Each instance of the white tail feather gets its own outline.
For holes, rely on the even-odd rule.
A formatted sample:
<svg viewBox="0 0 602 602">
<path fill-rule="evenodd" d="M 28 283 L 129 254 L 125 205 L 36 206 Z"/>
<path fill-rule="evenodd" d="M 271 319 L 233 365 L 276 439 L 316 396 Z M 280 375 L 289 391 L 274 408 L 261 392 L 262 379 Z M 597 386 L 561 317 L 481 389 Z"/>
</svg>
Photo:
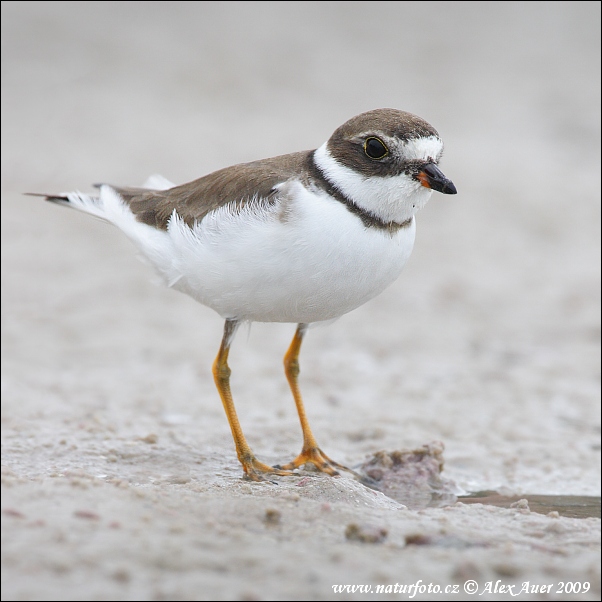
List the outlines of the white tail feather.
<svg viewBox="0 0 602 602">
<path fill-rule="evenodd" d="M 153 174 L 146 180 L 142 187 L 153 190 L 167 190 L 174 187 L 176 185 L 164 177 L 158 174 Z"/>
</svg>

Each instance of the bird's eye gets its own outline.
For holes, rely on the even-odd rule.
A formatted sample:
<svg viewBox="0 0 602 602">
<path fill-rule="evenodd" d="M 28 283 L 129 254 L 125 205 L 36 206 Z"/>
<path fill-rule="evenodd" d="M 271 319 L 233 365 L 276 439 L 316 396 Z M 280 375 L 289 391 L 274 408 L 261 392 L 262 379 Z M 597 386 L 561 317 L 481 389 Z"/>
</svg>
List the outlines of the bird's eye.
<svg viewBox="0 0 602 602">
<path fill-rule="evenodd" d="M 370 137 L 366 139 L 364 145 L 364 149 L 365 153 L 369 158 L 374 159 L 381 159 L 385 157 L 389 152 L 387 148 L 383 142 L 378 138 L 374 137 Z"/>
</svg>

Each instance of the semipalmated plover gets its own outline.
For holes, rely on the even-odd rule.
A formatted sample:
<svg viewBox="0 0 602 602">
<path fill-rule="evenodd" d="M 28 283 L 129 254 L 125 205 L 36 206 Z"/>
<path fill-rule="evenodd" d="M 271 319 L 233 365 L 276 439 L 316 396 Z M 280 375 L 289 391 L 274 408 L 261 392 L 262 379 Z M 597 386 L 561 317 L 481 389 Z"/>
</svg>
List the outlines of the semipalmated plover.
<svg viewBox="0 0 602 602">
<path fill-rule="evenodd" d="M 157 176 L 144 188 L 100 185 L 97 196 L 75 192 L 45 196 L 48 200 L 84 211 L 114 224 L 126 234 L 162 276 L 168 286 L 180 290 L 219 313 L 225 320 L 223 339 L 213 366 L 214 378 L 228 418 L 239 458 L 247 478 L 261 481 L 266 474 L 287 475 L 308 462 L 327 474 L 336 475 L 341 467 L 321 451 L 310 429 L 298 385 L 300 347 L 309 324 L 334 319 L 369 301 L 397 279 L 412 250 L 415 236 L 415 213 L 426 204 L 433 190 L 446 194 L 456 194 L 455 186 L 437 167 L 444 147 L 436 130 L 421 118 L 395 109 L 379 109 L 360 114 L 339 127 L 325 144 L 315 149 L 228 167 L 178 187 Z M 285 371 L 297 408 L 303 434 L 303 450 L 292 462 L 274 468 L 257 460 L 243 434 L 230 392 L 228 353 L 237 328 L 242 321 L 291 322 L 299 324 L 284 360 Z"/>
</svg>

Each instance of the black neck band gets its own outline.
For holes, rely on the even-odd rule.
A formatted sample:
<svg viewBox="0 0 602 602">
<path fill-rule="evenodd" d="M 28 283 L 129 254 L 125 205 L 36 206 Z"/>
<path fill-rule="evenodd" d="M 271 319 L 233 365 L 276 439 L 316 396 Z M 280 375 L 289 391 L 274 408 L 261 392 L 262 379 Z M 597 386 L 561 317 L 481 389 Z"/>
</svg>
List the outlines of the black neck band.
<svg viewBox="0 0 602 602">
<path fill-rule="evenodd" d="M 310 177 L 313 183 L 338 201 L 345 205 L 348 210 L 358 216 L 366 228 L 375 228 L 387 231 L 392 234 L 411 225 L 413 218 L 410 218 L 401 223 L 393 222 L 386 222 L 376 216 L 372 213 L 360 207 L 351 199 L 329 181 L 325 175 L 315 162 L 314 153 L 309 153 L 309 171 Z"/>
</svg>

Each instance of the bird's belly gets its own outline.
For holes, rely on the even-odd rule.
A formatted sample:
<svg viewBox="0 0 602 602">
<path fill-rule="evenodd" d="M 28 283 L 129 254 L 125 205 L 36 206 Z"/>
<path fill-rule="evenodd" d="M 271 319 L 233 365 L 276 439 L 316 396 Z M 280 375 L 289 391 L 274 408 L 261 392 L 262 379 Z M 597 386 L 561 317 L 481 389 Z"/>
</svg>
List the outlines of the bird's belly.
<svg viewBox="0 0 602 602">
<path fill-rule="evenodd" d="M 266 214 L 265 210 L 236 214 L 207 216 L 193 231 L 193 236 L 173 237 L 177 259 L 175 267 L 178 275 L 173 286 L 213 309 L 225 318 L 269 322 L 313 322 L 333 319 L 358 307 L 381 292 L 398 277 L 412 250 L 415 233 L 414 222 L 392 234 L 383 230 L 365 227 L 360 219 L 337 201 L 324 202 L 314 197 L 303 201 L 303 210 L 290 217 L 279 212 L 277 207 Z M 188 228 L 184 223 L 178 223 L 169 228 Z"/>
</svg>

